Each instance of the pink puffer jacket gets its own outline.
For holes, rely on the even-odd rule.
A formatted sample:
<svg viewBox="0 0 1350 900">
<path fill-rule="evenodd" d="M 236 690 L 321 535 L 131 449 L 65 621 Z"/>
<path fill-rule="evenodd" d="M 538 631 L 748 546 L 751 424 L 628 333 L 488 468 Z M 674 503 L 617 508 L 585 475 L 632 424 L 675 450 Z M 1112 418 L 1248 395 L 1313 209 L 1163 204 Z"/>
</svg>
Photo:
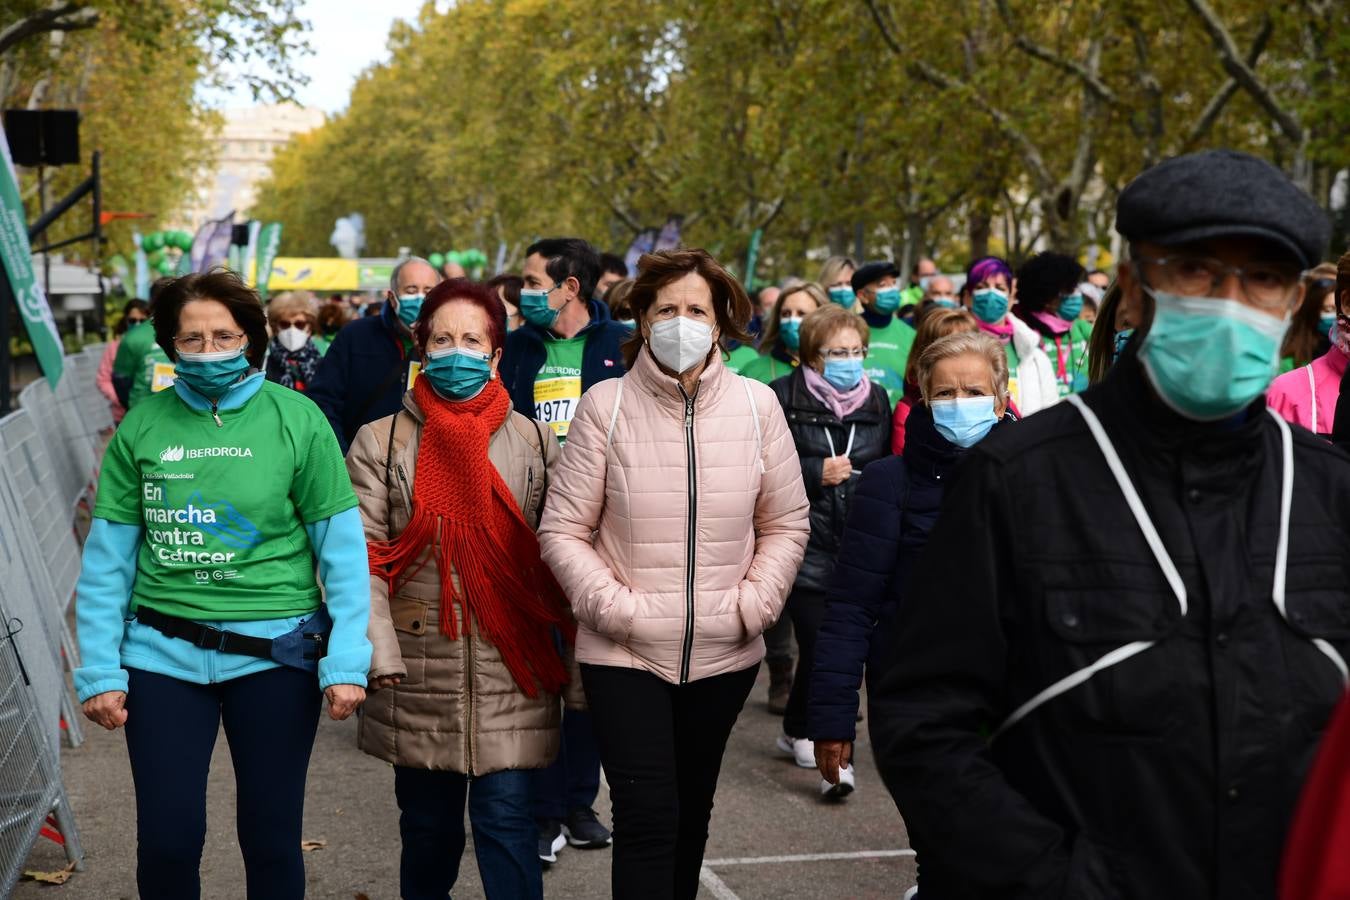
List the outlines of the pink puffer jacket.
<svg viewBox="0 0 1350 900">
<path fill-rule="evenodd" d="M 778 619 L 804 554 L 808 533 L 808 506 L 796 450 L 779 405 L 769 387 L 730 373 L 717 354 L 702 376 L 693 402 L 687 405 L 677 380 L 662 374 L 645 348 L 626 377 L 596 383 L 580 400 L 549 494 L 539 533 L 542 555 L 570 599 L 579 627 L 575 654 L 580 663 L 639 668 L 675 684 L 748 668 L 764 656 L 763 631 Z"/>
<path fill-rule="evenodd" d="M 1268 390 L 1267 405 L 1292 424 L 1296 424 L 1322 435 L 1331 435 L 1341 381 L 1347 366 L 1347 355 L 1334 344 L 1324 355 L 1314 360 L 1307 366 L 1299 367 L 1276 378 Z"/>
</svg>

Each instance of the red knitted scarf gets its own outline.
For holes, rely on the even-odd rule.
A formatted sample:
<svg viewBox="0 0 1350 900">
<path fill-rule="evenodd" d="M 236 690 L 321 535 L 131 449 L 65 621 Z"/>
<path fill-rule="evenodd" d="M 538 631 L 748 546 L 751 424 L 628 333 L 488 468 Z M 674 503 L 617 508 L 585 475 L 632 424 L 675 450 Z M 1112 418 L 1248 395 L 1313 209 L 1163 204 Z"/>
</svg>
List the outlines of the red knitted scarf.
<svg viewBox="0 0 1350 900">
<path fill-rule="evenodd" d="M 406 582 L 434 556 L 441 582 L 441 631 L 456 641 L 462 625 L 455 620 L 454 603 L 458 603 L 465 633 L 474 628 L 497 649 L 520 689 L 533 698 L 540 688 L 556 694 L 569 678 L 553 640 L 552 627 L 561 628 L 570 644 L 576 632 L 563 592 L 541 559 L 536 535 L 525 521 L 515 499 L 488 456 L 488 442 L 510 413 L 510 398 L 499 380 L 491 380 L 476 398 L 454 403 L 437 396 L 426 378 L 416 381 L 412 394 L 426 417 L 415 470 L 411 521 L 396 539 L 369 543 L 371 573 L 386 578 L 392 595 L 399 580 Z"/>
</svg>

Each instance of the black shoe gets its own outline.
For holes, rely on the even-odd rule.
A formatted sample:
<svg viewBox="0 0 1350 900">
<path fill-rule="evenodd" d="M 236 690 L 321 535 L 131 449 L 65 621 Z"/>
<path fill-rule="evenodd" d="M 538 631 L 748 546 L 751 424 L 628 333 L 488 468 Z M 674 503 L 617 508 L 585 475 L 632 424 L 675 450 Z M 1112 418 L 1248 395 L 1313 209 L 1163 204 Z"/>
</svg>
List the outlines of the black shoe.
<svg viewBox="0 0 1350 900">
<path fill-rule="evenodd" d="M 612 835 L 600 822 L 595 812 L 588 807 L 572 811 L 562 823 L 562 832 L 571 846 L 584 849 L 599 849 L 609 846 L 612 842 Z"/>
<path fill-rule="evenodd" d="M 561 823 L 556 820 L 540 820 L 538 824 L 538 854 L 542 864 L 546 868 L 557 861 L 557 851 L 566 846 L 567 841 L 563 835 Z"/>
</svg>

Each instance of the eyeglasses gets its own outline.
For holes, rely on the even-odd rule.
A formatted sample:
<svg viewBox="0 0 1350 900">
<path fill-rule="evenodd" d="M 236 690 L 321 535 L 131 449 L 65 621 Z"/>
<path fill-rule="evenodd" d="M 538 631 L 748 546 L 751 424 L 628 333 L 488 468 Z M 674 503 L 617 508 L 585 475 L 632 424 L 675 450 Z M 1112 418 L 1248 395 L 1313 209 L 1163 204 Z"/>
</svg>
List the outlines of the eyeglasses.
<svg viewBox="0 0 1350 900">
<path fill-rule="evenodd" d="M 309 326 L 308 320 L 304 318 L 299 318 L 288 321 L 276 321 L 272 323 L 275 329 L 280 330 L 289 327 L 293 327 L 307 330 Z"/>
<path fill-rule="evenodd" d="M 864 358 L 866 354 L 865 350 L 861 348 L 847 349 L 839 348 L 821 349 L 821 354 L 824 358 L 833 360 L 860 359 Z"/>
<path fill-rule="evenodd" d="M 1295 267 L 1278 263 L 1258 262 L 1242 267 L 1230 266 L 1215 258 L 1180 254 L 1166 257 L 1140 257 L 1138 261 L 1150 264 L 1161 270 L 1154 286 L 1183 296 L 1216 297 L 1223 283 L 1231 275 L 1238 279 L 1244 296 L 1251 304 L 1264 309 L 1277 309 L 1290 303 L 1294 298 L 1302 272 Z"/>
<path fill-rule="evenodd" d="M 240 347 L 245 337 L 243 333 L 224 331 L 216 331 L 208 339 L 200 334 L 190 334 L 176 337 L 173 342 L 176 349 L 182 352 L 195 353 L 203 352 L 208 343 L 217 351 L 231 351 Z"/>
</svg>

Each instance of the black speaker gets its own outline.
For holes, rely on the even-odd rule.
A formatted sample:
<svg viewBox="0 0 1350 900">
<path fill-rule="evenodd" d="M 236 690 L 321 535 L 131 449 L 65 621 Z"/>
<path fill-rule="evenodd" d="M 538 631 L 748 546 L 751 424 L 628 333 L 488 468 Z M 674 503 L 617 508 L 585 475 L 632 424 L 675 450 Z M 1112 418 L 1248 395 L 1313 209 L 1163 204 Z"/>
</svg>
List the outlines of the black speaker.
<svg viewBox="0 0 1350 900">
<path fill-rule="evenodd" d="M 241 224 L 233 224 L 232 231 L 231 244 L 237 246 L 246 247 L 248 243 L 249 233 L 249 224 L 246 222 Z"/>
<path fill-rule="evenodd" d="M 72 110 L 24 110 L 12 109 L 4 111 L 4 126 L 13 160 L 16 165 L 31 167 L 41 165 L 54 165 L 79 164 L 79 112 Z"/>
</svg>

